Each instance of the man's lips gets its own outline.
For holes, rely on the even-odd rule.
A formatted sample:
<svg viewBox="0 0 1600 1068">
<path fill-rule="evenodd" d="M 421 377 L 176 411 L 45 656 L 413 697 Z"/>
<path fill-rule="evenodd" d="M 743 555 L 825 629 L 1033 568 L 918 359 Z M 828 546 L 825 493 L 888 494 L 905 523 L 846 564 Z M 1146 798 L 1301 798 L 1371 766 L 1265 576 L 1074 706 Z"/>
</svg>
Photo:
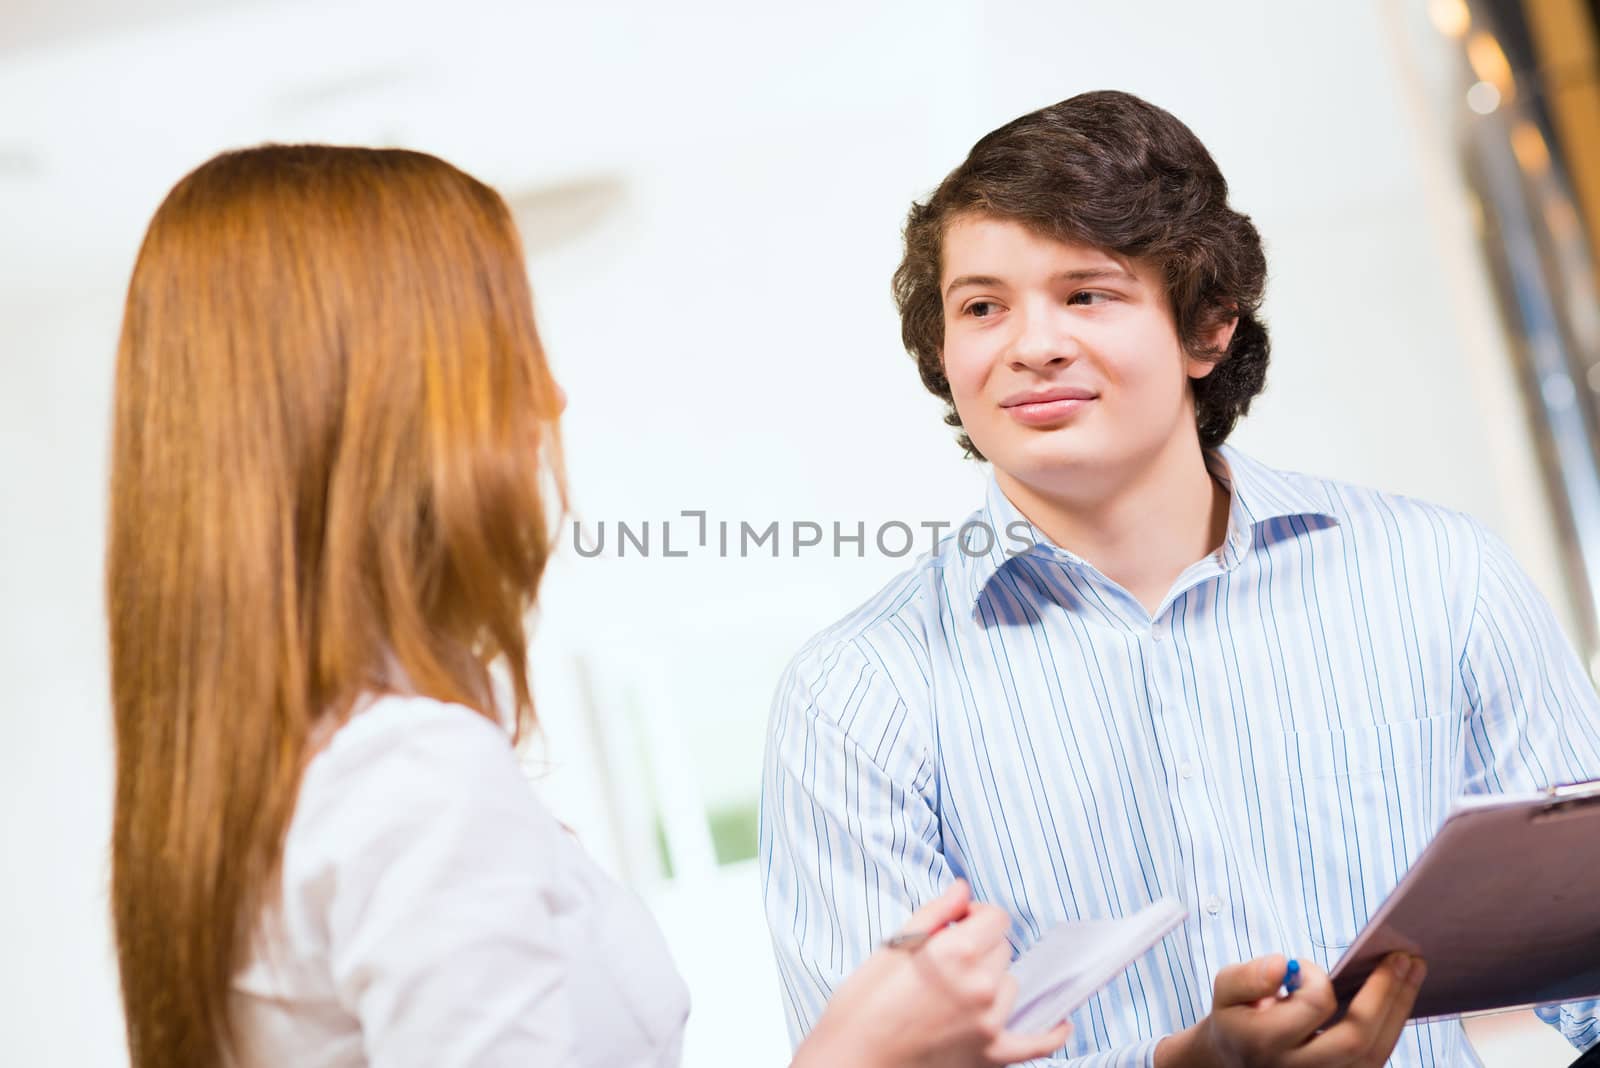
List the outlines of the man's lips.
<svg viewBox="0 0 1600 1068">
<path fill-rule="evenodd" d="M 1001 402 L 1001 407 L 1007 408 L 1066 400 L 1091 400 L 1099 396 L 1094 391 L 1078 387 L 1059 386 L 1045 389 L 1034 389 L 1013 394 Z"/>
<path fill-rule="evenodd" d="M 1029 426 L 1050 426 L 1063 422 L 1097 399 L 1098 395 L 1094 391 L 1076 387 L 1053 387 L 1046 389 L 1036 389 L 1014 394 L 1001 402 L 1001 407 L 1015 420 Z"/>
</svg>

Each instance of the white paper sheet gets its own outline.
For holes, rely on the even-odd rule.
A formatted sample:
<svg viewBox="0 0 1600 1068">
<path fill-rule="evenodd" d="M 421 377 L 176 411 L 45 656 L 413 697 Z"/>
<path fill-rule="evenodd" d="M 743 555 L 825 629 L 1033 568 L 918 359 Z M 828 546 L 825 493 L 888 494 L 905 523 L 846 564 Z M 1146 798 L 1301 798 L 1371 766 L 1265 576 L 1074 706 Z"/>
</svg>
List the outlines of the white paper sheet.
<svg viewBox="0 0 1600 1068">
<path fill-rule="evenodd" d="M 1007 1027 L 1011 1030 L 1026 1034 L 1046 1031 L 1057 1024 L 1179 926 L 1188 917 L 1188 909 L 1175 899 L 1161 899 L 1132 915 L 1115 919 L 1073 923 L 1056 926 L 1014 961 L 1010 971 L 1019 983 L 1019 994 Z"/>
</svg>

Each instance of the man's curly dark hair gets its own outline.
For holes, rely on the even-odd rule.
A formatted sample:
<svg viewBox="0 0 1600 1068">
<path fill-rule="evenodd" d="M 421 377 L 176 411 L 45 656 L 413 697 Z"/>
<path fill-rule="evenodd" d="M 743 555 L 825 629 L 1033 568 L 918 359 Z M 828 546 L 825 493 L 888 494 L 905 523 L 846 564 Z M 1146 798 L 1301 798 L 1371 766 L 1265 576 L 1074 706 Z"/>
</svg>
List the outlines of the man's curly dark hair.
<svg viewBox="0 0 1600 1068">
<path fill-rule="evenodd" d="M 1264 385 L 1270 345 L 1259 311 L 1267 274 L 1260 236 L 1249 218 L 1227 206 L 1228 185 L 1204 145 L 1186 125 L 1164 110 L 1123 91 L 1097 91 L 1078 95 L 1014 120 L 984 136 L 926 202 L 912 204 L 905 227 L 903 258 L 893 277 L 893 292 L 902 321 L 902 338 L 927 388 L 948 403 L 947 424 L 962 427 L 943 366 L 942 243 L 948 224 L 964 214 L 977 213 L 1015 220 L 1042 235 L 1157 264 L 1163 275 L 1180 342 L 1189 355 L 1216 363 L 1209 376 L 1191 380 L 1201 446 L 1210 449 L 1222 443 Z M 1238 323 L 1225 351 L 1205 347 L 1211 332 L 1237 314 Z M 958 440 L 971 456 L 983 459 L 964 430 Z"/>
</svg>

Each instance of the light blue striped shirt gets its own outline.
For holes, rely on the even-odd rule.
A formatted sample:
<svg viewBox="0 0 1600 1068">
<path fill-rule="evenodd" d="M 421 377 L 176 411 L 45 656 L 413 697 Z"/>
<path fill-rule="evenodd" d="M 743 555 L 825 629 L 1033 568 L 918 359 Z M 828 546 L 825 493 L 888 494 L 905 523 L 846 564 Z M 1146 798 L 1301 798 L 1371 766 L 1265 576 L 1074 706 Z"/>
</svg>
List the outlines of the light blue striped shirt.
<svg viewBox="0 0 1600 1068">
<path fill-rule="evenodd" d="M 809 1031 L 836 985 L 917 907 L 958 876 L 1015 918 L 1009 937 L 1018 952 L 1058 922 L 1125 915 L 1164 895 L 1179 898 L 1193 910 L 1187 923 L 1077 1012 L 1065 1055 L 1093 1065 L 1149 1065 L 1156 1042 L 1205 1016 L 1220 967 L 1281 951 L 1332 966 L 1463 793 L 1530 790 L 1600 775 L 1600 703 L 1552 613 L 1501 543 L 1469 517 L 1423 502 L 1271 469 L 1226 447 L 1206 460 L 1232 498 L 1225 544 L 1179 576 L 1155 616 L 1093 567 L 1031 529 L 1032 549 L 1006 535 L 1026 522 L 993 482 L 964 544 L 959 533 L 801 651 L 782 678 L 774 703 L 764 775 L 760 838 L 766 912 L 777 952 L 792 1039 Z M 1391 1065 L 1476 1064 L 1459 1022 L 1408 1026 Z M 1580 1048 L 1600 1040 L 1600 1001 L 1540 1011 Z"/>
</svg>

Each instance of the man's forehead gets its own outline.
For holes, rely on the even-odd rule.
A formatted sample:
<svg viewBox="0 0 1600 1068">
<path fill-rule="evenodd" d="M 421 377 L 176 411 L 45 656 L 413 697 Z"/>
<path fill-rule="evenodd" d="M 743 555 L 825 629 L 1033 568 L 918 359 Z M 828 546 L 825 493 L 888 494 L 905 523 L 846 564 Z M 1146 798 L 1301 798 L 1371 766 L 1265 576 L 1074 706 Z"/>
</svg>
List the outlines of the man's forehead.
<svg viewBox="0 0 1600 1068">
<path fill-rule="evenodd" d="M 1138 280 L 1139 264 L 1132 258 L 1103 247 L 1048 232 L 1041 227 L 1021 220 L 986 213 L 970 212 L 952 219 L 945 229 L 941 270 L 942 288 L 948 288 L 957 275 L 1003 275 L 1010 258 L 999 255 L 1002 250 L 992 246 L 1012 242 L 1016 237 L 1025 235 L 1026 241 L 1064 272 L 1100 272 L 1126 275 L 1131 280 Z"/>
</svg>

